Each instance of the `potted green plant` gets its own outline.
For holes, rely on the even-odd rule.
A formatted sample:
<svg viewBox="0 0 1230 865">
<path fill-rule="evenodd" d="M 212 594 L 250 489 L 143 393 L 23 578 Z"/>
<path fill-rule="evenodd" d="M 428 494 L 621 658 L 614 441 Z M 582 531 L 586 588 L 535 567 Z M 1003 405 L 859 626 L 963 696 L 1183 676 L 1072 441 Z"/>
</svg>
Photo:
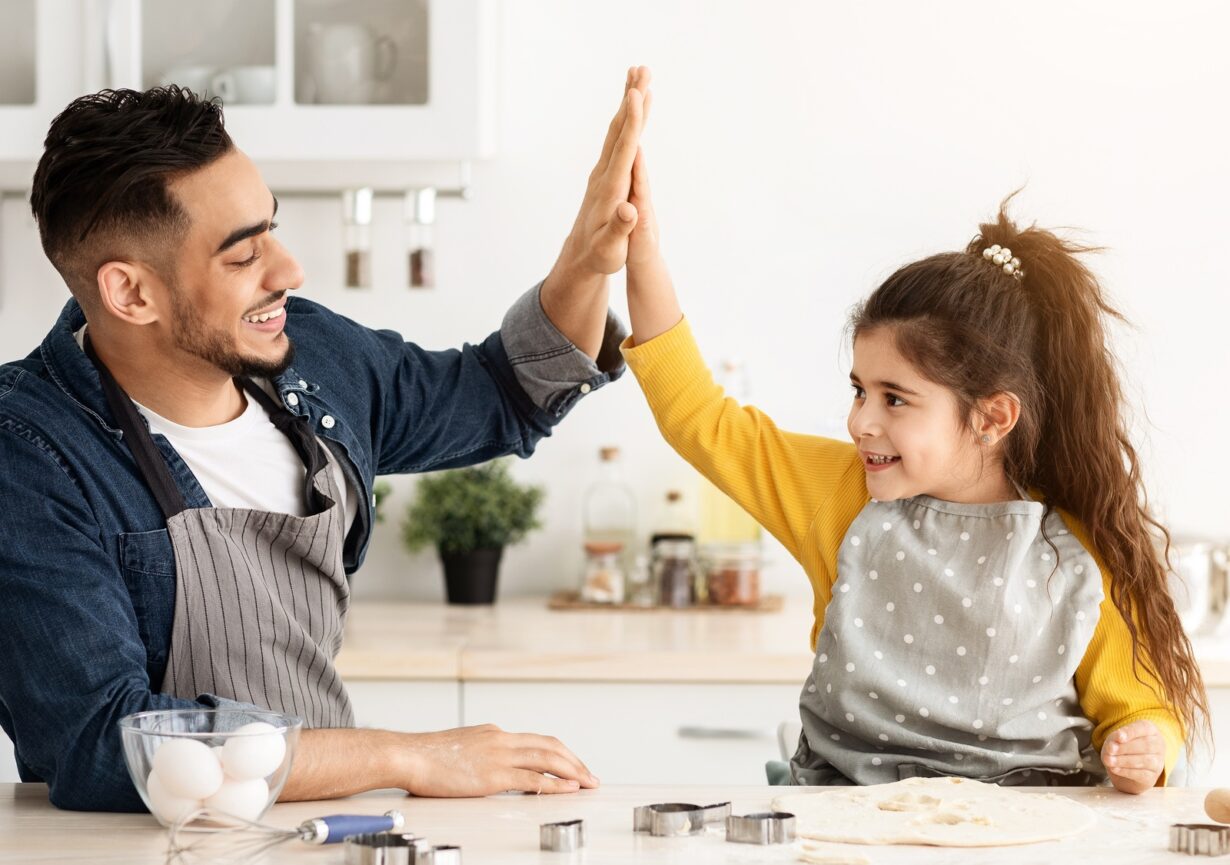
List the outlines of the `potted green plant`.
<svg viewBox="0 0 1230 865">
<path fill-rule="evenodd" d="M 473 467 L 451 470 L 425 476 L 419 479 L 414 500 L 407 507 L 401 528 L 404 545 L 413 552 L 431 544 L 436 546 L 444 569 L 448 602 L 452 604 L 492 604 L 495 600 L 499 566 L 504 547 L 521 541 L 531 531 L 541 526 L 537 516 L 545 493 L 541 487 L 518 484 L 511 476 L 507 460 L 498 460 Z"/>
</svg>

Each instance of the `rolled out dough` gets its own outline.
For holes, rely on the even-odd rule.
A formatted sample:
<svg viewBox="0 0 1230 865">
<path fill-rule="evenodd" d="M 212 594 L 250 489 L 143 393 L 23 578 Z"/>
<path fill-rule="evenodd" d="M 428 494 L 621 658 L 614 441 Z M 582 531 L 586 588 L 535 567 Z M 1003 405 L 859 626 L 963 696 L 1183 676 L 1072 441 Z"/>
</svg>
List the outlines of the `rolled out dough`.
<svg viewBox="0 0 1230 865">
<path fill-rule="evenodd" d="M 779 796 L 772 801 L 773 810 L 793 813 L 797 819 L 796 830 L 799 837 L 812 840 L 871 845 L 914 844 L 960 847 L 1003 846 L 1037 843 L 1077 834 L 1092 825 L 1097 815 L 1086 806 L 1062 795 L 1023 793 L 991 784 L 960 778 L 912 778 L 894 783 L 812 793 Z"/>
</svg>

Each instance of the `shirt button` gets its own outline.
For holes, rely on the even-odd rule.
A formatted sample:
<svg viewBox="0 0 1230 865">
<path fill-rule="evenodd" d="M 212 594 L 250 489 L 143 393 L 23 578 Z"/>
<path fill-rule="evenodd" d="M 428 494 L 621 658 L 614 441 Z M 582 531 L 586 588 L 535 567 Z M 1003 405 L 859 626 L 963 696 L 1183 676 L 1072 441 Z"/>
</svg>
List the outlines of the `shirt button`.
<svg viewBox="0 0 1230 865">
<path fill-rule="evenodd" d="M 290 393 L 285 396 L 286 402 L 289 406 L 294 407 L 298 405 L 299 401 L 298 396 L 294 393 Z"/>
<path fill-rule="evenodd" d="M 299 387 L 306 389 L 308 387 L 307 382 L 301 379 L 298 382 Z"/>
<path fill-rule="evenodd" d="M 325 415 L 321 420 L 322 426 L 327 429 L 331 429 L 335 426 L 335 421 L 333 417 L 329 415 Z"/>
<path fill-rule="evenodd" d="M 592 388 L 588 383 L 581 384 L 579 389 L 582 394 L 587 394 L 591 392 Z"/>
</svg>

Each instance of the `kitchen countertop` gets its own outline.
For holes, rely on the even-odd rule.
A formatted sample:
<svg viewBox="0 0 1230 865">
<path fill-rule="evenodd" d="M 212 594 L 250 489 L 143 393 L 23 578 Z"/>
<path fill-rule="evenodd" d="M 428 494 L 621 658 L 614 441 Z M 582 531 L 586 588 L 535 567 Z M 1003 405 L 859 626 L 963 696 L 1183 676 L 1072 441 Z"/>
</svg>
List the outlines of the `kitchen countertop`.
<svg viewBox="0 0 1230 865">
<path fill-rule="evenodd" d="M 647 610 L 549 611 L 544 598 L 510 598 L 487 608 L 428 604 L 361 602 L 351 605 L 343 645 L 336 664 L 346 680 L 569 681 L 800 684 L 807 676 L 814 660 L 808 641 L 812 619 L 810 598 L 787 598 L 779 612 Z M 1230 687 L 1230 636 L 1193 639 L 1208 687 Z"/>
<path fill-rule="evenodd" d="M 702 835 L 684 838 L 656 838 L 631 832 L 631 810 L 636 806 L 669 800 L 703 804 L 731 800 L 735 815 L 763 811 L 783 788 L 760 787 L 624 786 L 560 796 L 507 795 L 467 800 L 416 799 L 392 792 L 368 794 L 346 800 L 275 805 L 264 821 L 290 828 L 309 818 L 332 813 L 378 814 L 397 808 L 406 816 L 406 829 L 440 844 L 460 845 L 465 865 L 562 865 L 603 865 L 607 863 L 790 863 L 798 860 L 790 845 L 764 847 L 727 843 L 716 826 Z M 1080 835 L 1059 841 L 1017 847 L 954 849 L 913 846 L 875 847 L 830 845 L 838 849 L 865 856 L 873 865 L 905 863 L 968 865 L 1001 863 L 1113 862 L 1117 865 L 1193 861 L 1190 857 L 1166 852 L 1169 824 L 1176 822 L 1202 822 L 1204 790 L 1193 788 L 1155 789 L 1134 797 L 1105 788 L 1016 788 L 1023 792 L 1061 793 L 1092 806 L 1100 816 L 1093 827 Z M 58 811 L 49 804 L 44 784 L 4 784 L 0 786 L 0 863 L 81 862 L 141 865 L 165 862 L 166 832 L 147 814 L 113 814 Z M 538 848 L 539 825 L 578 818 L 586 820 L 587 846 L 578 854 L 541 852 Z M 260 862 L 341 865 L 345 858 L 341 846 L 313 847 L 291 841 Z M 194 857 L 186 862 L 210 861 Z"/>
</svg>

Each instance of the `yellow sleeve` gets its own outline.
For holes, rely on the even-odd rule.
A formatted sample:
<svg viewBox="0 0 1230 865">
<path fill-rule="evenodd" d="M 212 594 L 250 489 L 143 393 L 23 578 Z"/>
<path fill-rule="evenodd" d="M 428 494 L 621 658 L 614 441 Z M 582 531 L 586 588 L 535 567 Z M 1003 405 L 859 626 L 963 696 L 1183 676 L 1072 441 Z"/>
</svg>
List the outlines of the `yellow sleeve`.
<svg viewBox="0 0 1230 865">
<path fill-rule="evenodd" d="M 1111 598 L 1111 577 L 1101 559 L 1090 544 L 1082 526 L 1065 513 L 1065 523 L 1098 562 L 1102 577 L 1104 597 L 1099 609 L 1099 619 L 1093 635 L 1075 675 L 1075 684 L 1083 712 L 1094 724 L 1092 739 L 1094 747 L 1100 750 L 1109 735 L 1121 727 L 1138 720 L 1151 720 L 1161 732 L 1166 743 L 1165 769 L 1156 784 L 1163 787 L 1185 743 L 1185 732 L 1175 710 L 1166 702 L 1160 682 L 1143 667 L 1133 665 L 1131 634 L 1123 617 Z"/>
<path fill-rule="evenodd" d="M 817 576 L 804 560 L 804 544 L 818 512 L 837 489 L 862 482 L 862 501 L 866 501 L 865 480 L 856 450 L 851 443 L 781 431 L 763 412 L 725 397 L 700 355 L 686 318 L 672 329 L 643 344 L 634 346 L 629 338 L 622 347 L 624 357 L 639 382 L 664 438 L 680 455 L 742 507 L 801 561 L 815 585 Z M 827 586 L 831 591 L 832 575 L 827 576 Z"/>
</svg>

